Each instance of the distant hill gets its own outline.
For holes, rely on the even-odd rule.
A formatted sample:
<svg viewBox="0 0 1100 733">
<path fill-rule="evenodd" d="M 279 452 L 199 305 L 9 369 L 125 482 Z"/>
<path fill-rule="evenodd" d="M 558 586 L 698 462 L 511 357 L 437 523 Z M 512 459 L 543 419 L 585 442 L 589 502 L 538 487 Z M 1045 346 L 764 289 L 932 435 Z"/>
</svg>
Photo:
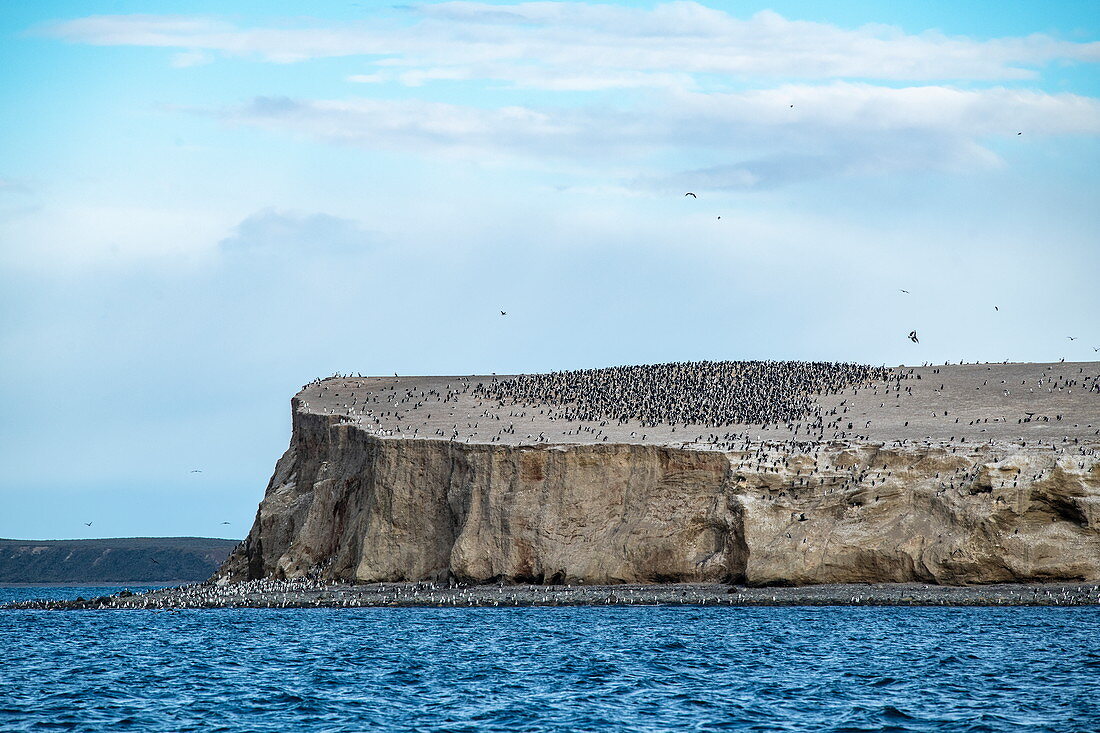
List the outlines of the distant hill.
<svg viewBox="0 0 1100 733">
<path fill-rule="evenodd" d="M 0 583 L 70 583 L 200 581 L 209 578 L 237 544 L 238 540 L 191 537 L 149 538 L 143 537 L 78 540 L 20 540 L 0 539 Z"/>
</svg>

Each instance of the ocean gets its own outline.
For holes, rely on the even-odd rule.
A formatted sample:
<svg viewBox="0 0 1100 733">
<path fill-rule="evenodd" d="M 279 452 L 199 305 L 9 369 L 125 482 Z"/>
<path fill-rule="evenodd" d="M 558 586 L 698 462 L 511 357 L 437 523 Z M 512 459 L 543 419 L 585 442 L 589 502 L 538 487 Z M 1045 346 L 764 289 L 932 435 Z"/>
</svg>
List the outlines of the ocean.
<svg viewBox="0 0 1100 733">
<path fill-rule="evenodd" d="M 873 608 L 542 607 L 536 608 L 233 609 L 180 611 L 0 611 L 0 731 L 558 731 L 1077 731 L 1100 732 L 1100 611 L 1096 608 Z M 92 597 L 120 588 L 0 588 L 0 603 L 26 599 Z"/>
</svg>

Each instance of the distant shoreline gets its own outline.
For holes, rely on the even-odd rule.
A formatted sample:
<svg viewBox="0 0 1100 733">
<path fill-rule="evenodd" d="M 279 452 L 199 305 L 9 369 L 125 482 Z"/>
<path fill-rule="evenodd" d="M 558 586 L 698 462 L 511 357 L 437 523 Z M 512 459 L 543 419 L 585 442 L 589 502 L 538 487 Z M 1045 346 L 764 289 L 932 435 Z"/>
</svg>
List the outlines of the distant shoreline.
<svg viewBox="0 0 1100 733">
<path fill-rule="evenodd" d="M 394 583 L 351 585 L 301 580 L 279 581 L 266 580 L 222 585 L 207 583 L 153 590 L 145 593 L 108 596 L 76 601 L 30 601 L 8 604 L 5 609 L 68 610 L 127 609 L 162 610 L 233 608 L 323 608 L 448 607 L 673 606 L 905 606 L 909 607 L 1024 606 L 1100 606 L 1100 584 L 1060 583 L 943 586 L 920 584 L 853 584 L 788 587 L 745 587 L 715 584 L 559 586 L 513 585 L 450 586 L 430 583 Z"/>
<path fill-rule="evenodd" d="M 32 588 L 36 587 L 51 588 L 64 588 L 69 587 L 73 588 L 90 587 L 116 587 L 137 586 L 163 588 L 182 586 L 196 581 L 188 579 L 183 579 L 148 581 L 131 579 L 119 581 L 67 582 L 0 582 L 0 588 Z"/>
<path fill-rule="evenodd" d="M 123 537 L 119 538 L 64 540 L 17 540 L 0 538 L 0 587 L 24 587 L 123 586 L 127 585 L 160 586 L 199 582 L 211 576 L 225 560 L 240 541 L 217 538 L 183 537 Z"/>
</svg>

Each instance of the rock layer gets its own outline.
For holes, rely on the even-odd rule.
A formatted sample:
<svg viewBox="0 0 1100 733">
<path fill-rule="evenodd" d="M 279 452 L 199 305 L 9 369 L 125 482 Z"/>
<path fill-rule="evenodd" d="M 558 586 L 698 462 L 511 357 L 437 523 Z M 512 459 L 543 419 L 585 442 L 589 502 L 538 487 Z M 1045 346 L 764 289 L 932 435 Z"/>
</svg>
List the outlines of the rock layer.
<svg viewBox="0 0 1100 733">
<path fill-rule="evenodd" d="M 800 450 L 760 443 L 739 451 L 708 451 L 642 444 L 516 445 L 379 437 L 337 416 L 311 413 L 294 400 L 292 443 L 277 465 L 249 536 L 219 570 L 219 581 L 312 576 L 353 581 L 432 581 L 570 583 L 733 582 L 760 585 L 883 582 L 973 583 L 1100 580 L 1100 462 L 1096 457 L 1046 449 L 823 443 Z"/>
</svg>

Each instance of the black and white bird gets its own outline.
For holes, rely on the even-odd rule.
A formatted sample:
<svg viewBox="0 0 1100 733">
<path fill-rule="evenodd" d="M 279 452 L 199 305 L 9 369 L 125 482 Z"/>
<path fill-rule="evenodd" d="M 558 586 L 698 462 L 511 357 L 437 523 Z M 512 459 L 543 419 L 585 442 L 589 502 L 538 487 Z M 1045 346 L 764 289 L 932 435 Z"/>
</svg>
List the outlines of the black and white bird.
<svg viewBox="0 0 1100 733">
<path fill-rule="evenodd" d="M 913 342 L 915 343 L 919 343 L 919 340 L 917 336 L 917 332 L 914 330 L 908 334 L 908 338 Z"/>
</svg>

